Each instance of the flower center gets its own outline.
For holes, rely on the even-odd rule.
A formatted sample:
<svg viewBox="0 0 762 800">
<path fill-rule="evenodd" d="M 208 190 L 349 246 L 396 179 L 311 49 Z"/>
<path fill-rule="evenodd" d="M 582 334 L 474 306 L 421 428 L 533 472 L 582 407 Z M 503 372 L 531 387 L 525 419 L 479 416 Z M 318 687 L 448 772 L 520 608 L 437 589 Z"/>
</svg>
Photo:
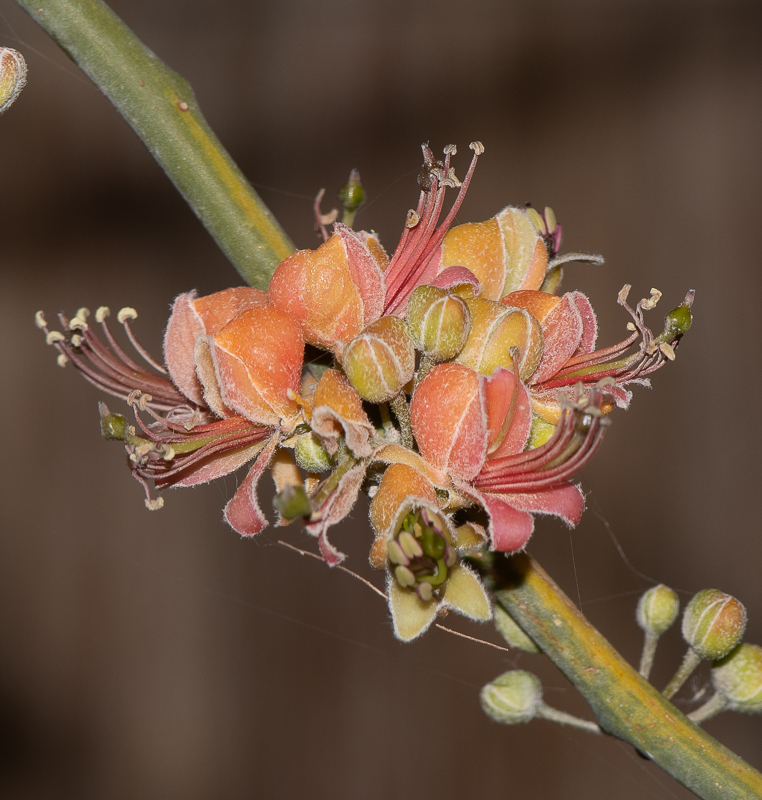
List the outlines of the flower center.
<svg viewBox="0 0 762 800">
<path fill-rule="evenodd" d="M 444 584 L 452 567 L 459 561 L 455 551 L 444 534 L 444 525 L 439 518 L 423 509 L 417 509 L 406 516 L 397 535 L 387 544 L 387 553 L 392 573 L 399 586 L 415 592 L 421 601 L 430 602 Z"/>
</svg>

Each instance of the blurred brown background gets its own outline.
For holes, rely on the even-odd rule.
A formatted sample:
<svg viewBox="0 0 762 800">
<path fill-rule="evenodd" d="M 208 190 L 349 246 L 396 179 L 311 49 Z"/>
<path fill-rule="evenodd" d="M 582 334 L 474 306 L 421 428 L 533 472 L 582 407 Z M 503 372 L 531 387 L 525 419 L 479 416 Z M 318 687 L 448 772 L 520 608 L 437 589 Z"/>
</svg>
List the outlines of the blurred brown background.
<svg viewBox="0 0 762 800">
<path fill-rule="evenodd" d="M 22 49 L 30 65 L 29 86 L 0 124 L 3 456 L 0 555 L 0 796 L 11 798 L 464 798 L 685 798 L 690 793 L 624 745 L 539 721 L 514 729 L 491 724 L 476 699 L 482 683 L 517 665 L 542 675 L 548 703 L 584 715 L 590 713 L 560 674 L 541 657 L 507 654 L 435 631 L 407 647 L 394 641 L 385 604 L 358 582 L 277 546 L 278 537 L 315 549 L 297 528 L 265 532 L 255 541 L 240 540 L 220 519 L 236 480 L 167 494 L 165 510 L 150 514 L 117 446 L 99 439 L 95 392 L 70 369 L 61 371 L 33 324 L 33 312 L 136 306 L 139 337 L 157 353 L 171 298 L 192 286 L 205 294 L 240 281 L 129 128 L 100 94 L 11 0 L 0 0 L 0 43 Z M 564 226 L 565 249 L 603 252 L 607 266 L 568 268 L 565 286 L 588 292 L 600 316 L 603 344 L 619 340 L 627 320 L 614 298 L 625 281 L 639 298 L 655 285 L 666 294 L 653 325 L 692 288 L 697 289 L 696 323 L 673 364 L 655 376 L 654 390 L 638 389 L 630 412 L 617 412 L 603 449 L 582 476 L 589 498 L 587 514 L 572 535 L 556 520 L 541 520 L 529 548 L 625 656 L 636 662 L 641 644 L 633 607 L 651 578 L 690 594 L 709 585 L 736 594 L 750 609 L 749 641 L 762 642 L 759 425 L 762 270 L 759 253 L 762 114 L 762 6 L 754 1 L 345 3 L 117 0 L 111 5 L 157 53 L 191 82 L 210 123 L 300 247 L 314 246 L 310 198 L 324 185 L 332 197 L 352 167 L 360 168 L 370 200 L 357 221 L 394 247 L 407 209 L 416 202 L 420 142 L 458 143 L 457 172 L 465 172 L 468 142 L 479 138 L 487 147 L 459 219 L 484 220 L 508 203 L 551 204 Z M 762 718 L 725 713 L 706 725 L 710 732 L 762 769 Z M 363 573 L 369 537 L 363 506 L 334 538 Z M 657 656 L 655 683 L 665 684 L 683 654 L 679 633 L 671 631 Z M 494 633 L 451 616 L 448 625 L 497 642 Z M 680 697 L 683 704 L 707 687 L 703 670 Z"/>
</svg>

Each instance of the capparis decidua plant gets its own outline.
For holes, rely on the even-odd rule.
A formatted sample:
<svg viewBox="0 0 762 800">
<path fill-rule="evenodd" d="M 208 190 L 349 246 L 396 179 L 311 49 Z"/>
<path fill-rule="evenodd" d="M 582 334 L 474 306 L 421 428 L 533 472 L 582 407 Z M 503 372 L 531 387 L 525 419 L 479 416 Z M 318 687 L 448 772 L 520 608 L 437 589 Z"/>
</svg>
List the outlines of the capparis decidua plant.
<svg viewBox="0 0 762 800">
<path fill-rule="evenodd" d="M 123 333 L 116 335 L 107 306 L 60 315 L 55 326 L 41 310 L 35 320 L 63 368 L 70 365 L 96 388 L 129 404 L 130 417 L 100 403 L 101 434 L 125 447 L 130 472 L 144 489 L 147 509 L 160 511 L 166 488 L 197 486 L 245 468 L 245 476 L 223 510 L 226 522 L 243 537 L 255 537 L 269 524 L 301 523 L 329 568 L 346 560 L 330 539 L 330 528 L 348 515 L 361 492 L 370 496 L 370 523 L 356 533 L 367 538 L 370 564 L 380 572 L 396 638 L 411 642 L 451 610 L 481 623 L 492 619 L 510 647 L 550 656 L 590 704 L 598 722 L 584 721 L 544 704 L 539 680 L 525 671 L 504 673 L 482 689 L 481 704 L 492 720 L 511 725 L 538 717 L 628 741 L 703 798 L 761 796 L 762 776 L 696 726 L 721 710 L 761 711 L 759 647 L 741 643 L 747 615 L 740 601 L 715 589 L 698 593 L 684 611 L 682 629 L 689 653 L 662 694 L 647 682 L 659 640 L 680 614 L 676 594 L 662 585 L 648 591 L 638 604 L 637 621 L 646 634 L 639 674 L 623 660 L 525 551 L 538 514 L 552 515 L 573 528 L 584 513 L 585 497 L 574 476 L 598 451 L 615 410 L 629 407 L 632 384 L 648 385 L 650 375 L 672 360 L 692 323 L 693 291 L 672 308 L 656 334 L 646 321 L 662 295 L 656 290 L 631 306 L 626 285 L 616 299 L 629 318 L 622 341 L 598 347 L 596 314 L 581 291 L 560 293 L 565 266 L 575 261 L 602 262 L 600 255 L 561 252 L 561 229 L 552 210 L 509 205 L 484 222 L 453 224 L 486 149 L 473 141 L 470 163 L 458 178 L 457 148 L 424 146 L 417 207 L 405 213 L 399 242 L 387 252 L 376 233 L 354 229 L 354 216 L 365 195 L 355 170 L 340 196 L 344 213 L 322 214 L 319 194 L 314 211 L 322 244 L 293 253 L 293 246 L 208 129 L 186 83 L 160 63 L 100 1 L 51 0 L 43 7 L 18 0 L 102 88 L 152 151 L 249 285 L 199 296 L 191 287 L 174 300 L 159 360 L 135 335 L 136 310 L 125 306 L 115 315 Z M 702 658 L 711 660 L 714 697 L 687 718 L 669 702 Z M 7 50 L 0 55 L 0 100 L 9 106 L 24 85 L 23 57 Z M 260 506 L 256 487 L 267 471 L 278 489 L 272 514 Z"/>
</svg>

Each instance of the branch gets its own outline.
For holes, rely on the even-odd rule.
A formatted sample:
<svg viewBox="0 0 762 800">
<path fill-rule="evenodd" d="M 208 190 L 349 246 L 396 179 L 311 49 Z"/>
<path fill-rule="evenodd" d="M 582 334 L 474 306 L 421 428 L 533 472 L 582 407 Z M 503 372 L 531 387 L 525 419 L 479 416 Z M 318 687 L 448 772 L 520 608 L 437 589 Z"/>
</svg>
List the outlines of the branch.
<svg viewBox="0 0 762 800">
<path fill-rule="evenodd" d="M 497 557 L 489 574 L 497 601 L 554 662 L 591 706 L 603 730 L 631 744 L 704 800 L 755 799 L 762 797 L 762 775 L 694 724 L 634 670 L 587 620 L 530 556 L 518 554 L 508 558 Z"/>
<path fill-rule="evenodd" d="M 295 249 L 292 243 L 211 130 L 202 115 L 189 84 L 157 58 L 101 0 L 17 0 L 18 4 L 44 28 L 95 83 L 134 129 L 207 229 L 247 283 L 265 290 L 276 265 Z"/>
</svg>

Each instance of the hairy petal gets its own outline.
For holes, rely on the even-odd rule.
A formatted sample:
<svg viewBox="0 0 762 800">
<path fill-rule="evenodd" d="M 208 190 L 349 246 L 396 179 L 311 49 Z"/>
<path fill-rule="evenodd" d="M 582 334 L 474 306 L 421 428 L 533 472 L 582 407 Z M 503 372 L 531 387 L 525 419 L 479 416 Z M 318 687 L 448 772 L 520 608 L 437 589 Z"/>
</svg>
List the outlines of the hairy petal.
<svg viewBox="0 0 762 800">
<path fill-rule="evenodd" d="M 233 497 L 226 506 L 224 512 L 224 517 L 227 523 L 242 536 L 255 535 L 267 526 L 268 522 L 264 516 L 259 505 L 256 490 L 259 479 L 269 463 L 278 443 L 278 437 L 274 434 L 270 440 L 261 452 Z"/>
<path fill-rule="evenodd" d="M 428 629 L 436 616 L 438 606 L 436 602 L 423 603 L 414 592 L 401 588 L 389 572 L 387 579 L 387 591 L 395 636 L 402 641 L 408 642 L 418 637 Z"/>
<path fill-rule="evenodd" d="M 332 455 L 337 451 L 339 435 L 344 434 L 347 446 L 356 457 L 369 457 L 373 451 L 368 439 L 375 433 L 375 429 L 364 410 L 359 396 L 346 379 L 336 370 L 328 369 L 323 374 L 314 392 L 311 425 L 314 432 L 322 438 L 327 451 Z"/>
<path fill-rule="evenodd" d="M 484 463 L 487 443 L 487 434 L 482 385 L 476 372 L 460 364 L 448 363 L 435 366 L 423 379 L 414 392 L 411 405 L 411 421 L 415 437 L 423 457 L 437 469 L 468 480 L 476 476 Z"/>
</svg>

